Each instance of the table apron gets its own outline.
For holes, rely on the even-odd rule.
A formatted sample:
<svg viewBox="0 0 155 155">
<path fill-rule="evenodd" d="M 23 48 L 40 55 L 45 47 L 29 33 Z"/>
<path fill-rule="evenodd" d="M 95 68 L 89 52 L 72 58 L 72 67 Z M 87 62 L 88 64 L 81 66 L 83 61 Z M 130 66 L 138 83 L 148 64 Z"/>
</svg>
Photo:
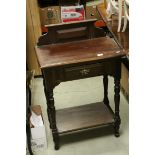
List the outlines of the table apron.
<svg viewBox="0 0 155 155">
<path fill-rule="evenodd" d="M 61 82 L 69 81 L 74 80 L 81 79 L 98 76 L 105 75 L 109 75 L 117 78 L 120 79 L 121 73 L 121 61 L 117 61 L 119 60 L 115 61 L 112 61 L 100 62 L 88 64 L 79 64 L 64 66 L 63 67 L 59 66 L 60 67 L 42 69 L 44 78 L 45 78 L 46 83 L 46 88 L 53 87 L 54 87 L 60 83 Z"/>
</svg>

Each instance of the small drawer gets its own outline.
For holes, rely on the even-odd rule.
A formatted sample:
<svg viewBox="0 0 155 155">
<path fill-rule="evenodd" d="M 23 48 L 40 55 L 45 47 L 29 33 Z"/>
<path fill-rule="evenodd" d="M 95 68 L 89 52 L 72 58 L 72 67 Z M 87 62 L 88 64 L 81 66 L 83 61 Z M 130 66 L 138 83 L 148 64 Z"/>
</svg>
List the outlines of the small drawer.
<svg viewBox="0 0 155 155">
<path fill-rule="evenodd" d="M 103 75 L 104 69 L 103 64 L 101 63 L 95 63 L 97 64 L 85 65 L 79 66 L 66 68 L 64 69 L 65 75 L 66 80 L 71 80 L 84 78 L 96 76 Z"/>
</svg>

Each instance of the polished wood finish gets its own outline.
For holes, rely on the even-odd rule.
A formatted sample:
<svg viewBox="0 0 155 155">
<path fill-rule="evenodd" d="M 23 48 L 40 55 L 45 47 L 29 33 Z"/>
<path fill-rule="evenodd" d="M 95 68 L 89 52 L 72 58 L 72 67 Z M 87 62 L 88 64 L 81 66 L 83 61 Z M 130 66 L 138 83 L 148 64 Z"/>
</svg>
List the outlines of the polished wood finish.
<svg viewBox="0 0 155 155">
<path fill-rule="evenodd" d="M 119 114 L 119 102 L 120 98 L 119 94 L 120 86 L 119 86 L 121 75 L 121 59 L 126 53 L 116 41 L 108 36 L 105 36 L 103 29 L 98 29 L 101 31 L 96 31 L 96 27 L 94 25 L 95 20 L 87 20 L 83 22 L 69 23 L 64 25 L 62 24 L 48 26 L 48 33 L 39 39 L 36 47 L 36 51 L 41 70 L 42 70 L 44 85 L 45 94 L 47 102 L 47 110 L 50 126 L 52 130 L 54 145 L 55 143 L 55 150 L 59 149 L 59 136 L 65 133 L 68 133 L 76 131 L 81 131 L 83 130 L 106 125 L 113 125 L 115 132 L 115 136 L 119 136 L 120 117 Z M 64 109 L 58 110 L 55 109 L 55 106 L 53 94 L 53 89 L 59 84 L 64 81 L 68 81 L 96 76 L 104 75 L 103 83 L 104 85 L 104 97 L 103 102 L 86 105 Z M 114 77 L 115 81 L 115 94 L 114 98 L 115 108 L 115 112 L 113 112 L 109 104 L 108 95 L 108 77 L 109 75 Z M 63 44 L 60 39 L 57 39 L 57 32 L 61 32 L 61 35 L 65 34 L 64 36 L 65 38 Z M 77 34 L 82 32 L 86 29 L 86 37 L 81 39 Z M 66 39 L 65 35 L 68 35 Z M 74 32 L 78 31 L 78 33 Z"/>
<path fill-rule="evenodd" d="M 47 87 L 46 82 L 44 77 L 43 79 L 44 90 L 47 102 L 47 109 L 48 119 L 50 124 L 50 128 L 52 129 L 53 140 L 55 144 L 55 149 L 58 150 L 59 148 L 59 139 L 56 123 L 56 114 L 54 102 L 53 90 L 56 85 L 57 84 L 53 84 L 49 86 L 51 87 Z M 43 75 L 44 76 L 44 72 Z"/>
<path fill-rule="evenodd" d="M 91 38 L 105 36 L 104 30 L 99 28 L 94 27 L 94 23 L 98 20 L 96 19 L 91 19 L 87 20 L 74 22 L 65 23 L 55 24 L 47 25 L 48 31 L 48 33 L 43 36 L 40 37 L 38 42 L 37 44 L 38 46 L 50 44 L 62 43 L 75 41 L 80 40 L 88 39 Z"/>
<path fill-rule="evenodd" d="M 37 54 L 41 68 L 51 67 L 76 63 L 89 61 L 106 59 L 107 58 L 118 57 L 123 55 L 124 54 L 118 46 L 113 39 L 111 39 L 108 37 L 103 37 L 94 39 L 88 40 L 86 40 L 74 42 L 63 44 L 48 45 L 37 48 Z"/>
<path fill-rule="evenodd" d="M 56 123 L 56 113 L 54 103 L 53 91 L 54 87 L 49 90 L 48 89 L 46 90 L 45 91 L 47 101 L 47 105 L 48 109 L 47 107 L 48 116 L 50 123 L 50 127 L 52 130 L 53 140 L 55 144 L 55 149 L 58 149 L 59 147 L 59 139 Z"/>
<path fill-rule="evenodd" d="M 123 48 L 126 54 L 126 56 L 122 58 L 122 74 L 121 85 L 121 89 L 123 93 L 127 98 L 128 100 L 129 94 L 129 84 L 128 80 L 129 76 L 129 23 L 128 25 L 125 31 L 126 32 L 119 32 L 119 33 L 117 32 L 118 22 L 117 18 L 114 14 L 112 17 L 112 20 L 110 21 L 107 20 L 106 7 L 105 8 L 104 4 L 101 4 L 97 6 L 97 9 L 102 18 L 106 24 L 108 28 L 112 34 L 112 37 L 114 37 L 115 41 Z M 122 26 L 123 28 L 123 25 Z"/>
<path fill-rule="evenodd" d="M 103 78 L 104 92 L 104 97 L 103 101 L 105 105 L 109 106 L 108 92 L 108 76 L 106 75 L 105 74 Z"/>
<path fill-rule="evenodd" d="M 120 93 L 119 95 L 120 91 L 120 78 L 119 77 L 115 77 L 114 80 L 114 85 L 115 83 L 114 90 L 115 94 L 114 94 L 115 108 L 115 118 L 114 116 L 115 122 L 114 128 L 115 130 L 115 136 L 117 137 L 121 136 L 119 134 L 119 128 L 121 121 L 119 114 L 119 110 L 120 98 Z"/>
<path fill-rule="evenodd" d="M 113 114 L 103 103 L 104 102 L 98 102 L 100 103 L 95 103 L 84 105 L 81 106 L 68 108 L 57 110 L 56 116 L 57 118 L 57 125 L 59 134 L 63 134 L 69 132 L 73 132 L 85 129 L 88 129 L 93 127 L 102 126 L 109 124 L 113 124 L 114 123 L 114 119 Z"/>
</svg>

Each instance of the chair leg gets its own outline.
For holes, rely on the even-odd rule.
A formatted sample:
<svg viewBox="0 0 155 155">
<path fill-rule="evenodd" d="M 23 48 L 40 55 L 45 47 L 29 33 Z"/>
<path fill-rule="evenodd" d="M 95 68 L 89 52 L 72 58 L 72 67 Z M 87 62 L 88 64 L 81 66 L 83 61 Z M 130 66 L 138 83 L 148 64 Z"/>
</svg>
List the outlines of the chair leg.
<svg viewBox="0 0 155 155">
<path fill-rule="evenodd" d="M 107 11 L 108 15 L 108 17 L 107 18 L 109 22 L 111 20 L 111 18 L 113 11 L 111 3 L 108 3 Z"/>
<path fill-rule="evenodd" d="M 121 18 L 119 16 L 118 23 L 118 27 L 117 32 L 120 32 L 121 26 Z"/>
<path fill-rule="evenodd" d="M 124 25 L 122 31 L 123 33 L 125 31 L 127 26 L 127 22 L 129 19 L 127 8 L 127 6 L 124 0 L 124 15 L 125 13 L 124 21 Z"/>
<path fill-rule="evenodd" d="M 124 17 L 124 24 L 122 32 L 124 32 L 126 30 L 127 24 L 127 19 L 128 18 Z"/>
<path fill-rule="evenodd" d="M 123 2 L 119 1 L 119 7 L 118 20 L 118 27 L 117 32 L 120 32 L 121 27 L 122 13 L 122 3 Z"/>
</svg>

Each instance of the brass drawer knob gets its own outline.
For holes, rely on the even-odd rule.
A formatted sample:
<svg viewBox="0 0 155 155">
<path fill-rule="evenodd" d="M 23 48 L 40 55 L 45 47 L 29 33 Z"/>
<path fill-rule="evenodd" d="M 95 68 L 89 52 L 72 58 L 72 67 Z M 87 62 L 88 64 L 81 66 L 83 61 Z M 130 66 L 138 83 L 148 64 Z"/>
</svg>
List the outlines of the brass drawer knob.
<svg viewBox="0 0 155 155">
<path fill-rule="evenodd" d="M 83 69 L 79 72 L 83 75 L 81 76 L 88 75 L 90 71 L 90 69 Z"/>
</svg>

